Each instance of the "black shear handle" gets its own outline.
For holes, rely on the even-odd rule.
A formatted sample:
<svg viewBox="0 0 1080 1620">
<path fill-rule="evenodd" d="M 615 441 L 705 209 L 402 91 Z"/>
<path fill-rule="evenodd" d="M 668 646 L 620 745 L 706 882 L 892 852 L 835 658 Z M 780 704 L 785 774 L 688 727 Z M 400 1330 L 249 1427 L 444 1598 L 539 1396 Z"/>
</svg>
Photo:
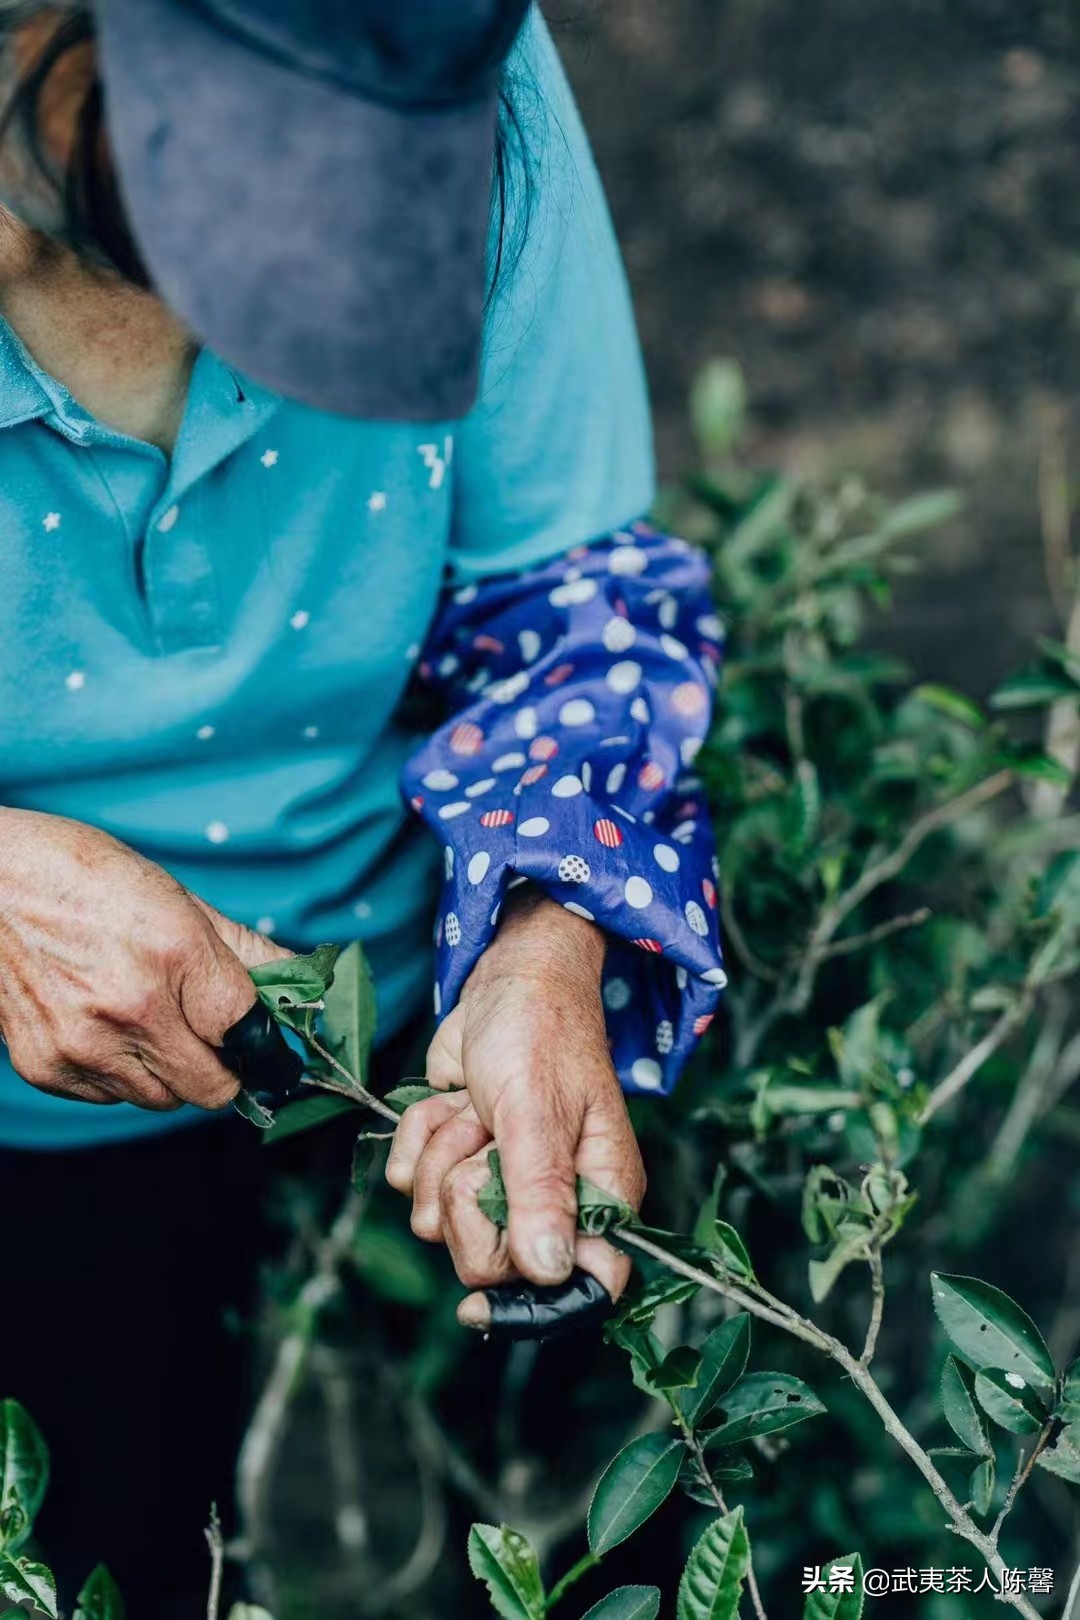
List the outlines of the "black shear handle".
<svg viewBox="0 0 1080 1620">
<path fill-rule="evenodd" d="M 548 1340 L 596 1327 L 612 1313 L 613 1302 L 603 1285 L 591 1274 L 576 1268 L 565 1283 L 549 1287 L 517 1282 L 504 1284 L 484 1290 L 491 1312 L 489 1335 L 498 1340 Z"/>
<path fill-rule="evenodd" d="M 269 1107 L 283 1104 L 297 1089 L 304 1071 L 303 1059 L 290 1047 L 276 1021 L 261 1001 L 257 1001 L 226 1033 L 218 1051 L 222 1062 L 263 1105 Z"/>
</svg>

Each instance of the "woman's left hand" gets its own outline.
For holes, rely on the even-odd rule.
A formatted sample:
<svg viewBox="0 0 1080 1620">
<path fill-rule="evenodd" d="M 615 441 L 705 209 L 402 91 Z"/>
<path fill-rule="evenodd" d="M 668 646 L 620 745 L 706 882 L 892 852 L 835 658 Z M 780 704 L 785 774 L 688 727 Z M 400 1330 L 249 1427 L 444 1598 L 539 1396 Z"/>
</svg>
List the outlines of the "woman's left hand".
<svg viewBox="0 0 1080 1620">
<path fill-rule="evenodd" d="M 542 1285 L 563 1282 L 575 1264 L 594 1275 L 616 1299 L 629 1277 L 629 1260 L 601 1239 L 576 1233 L 576 1177 L 582 1174 L 637 1210 L 646 1188 L 642 1161 L 608 1049 L 601 998 L 604 939 L 599 930 L 535 890 L 522 885 L 507 898 L 498 935 L 476 965 L 453 1012 L 443 1021 L 427 1054 L 427 1080 L 432 1086 L 466 1088 L 412 1105 L 398 1127 L 385 1174 L 392 1187 L 413 1197 L 412 1228 L 422 1239 L 447 1242 L 462 1282 L 476 1291 L 518 1276 Z M 509 1209 L 509 1227 L 501 1232 L 480 1212 L 476 1196 L 490 1178 L 487 1157 L 492 1144 L 499 1150 Z M 471 1293 L 458 1309 L 461 1322 L 479 1328 L 488 1326 L 488 1303 L 483 1293 Z"/>
</svg>

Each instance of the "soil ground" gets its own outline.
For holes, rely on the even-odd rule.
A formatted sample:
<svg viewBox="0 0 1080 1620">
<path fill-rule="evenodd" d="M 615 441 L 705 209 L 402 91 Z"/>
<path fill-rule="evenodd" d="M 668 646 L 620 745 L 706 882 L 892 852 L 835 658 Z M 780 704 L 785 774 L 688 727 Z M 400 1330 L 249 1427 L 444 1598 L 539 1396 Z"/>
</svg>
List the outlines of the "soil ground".
<svg viewBox="0 0 1080 1620">
<path fill-rule="evenodd" d="M 923 580 L 902 592 L 894 635 L 928 674 L 982 690 L 1023 654 L 1035 632 L 1052 627 L 1040 541 L 1039 465 L 1052 469 L 1060 438 L 1074 428 L 1080 318 L 1080 51 L 1068 6 L 1031 0 L 816 0 L 617 0 L 552 0 L 547 8 L 579 95 L 608 191 L 631 277 L 653 387 L 662 471 L 673 478 L 693 461 L 685 405 L 692 375 L 710 356 L 736 357 L 745 367 L 755 409 L 754 456 L 790 467 L 862 470 L 890 491 L 947 483 L 964 490 L 968 516 L 932 543 Z"/>
</svg>

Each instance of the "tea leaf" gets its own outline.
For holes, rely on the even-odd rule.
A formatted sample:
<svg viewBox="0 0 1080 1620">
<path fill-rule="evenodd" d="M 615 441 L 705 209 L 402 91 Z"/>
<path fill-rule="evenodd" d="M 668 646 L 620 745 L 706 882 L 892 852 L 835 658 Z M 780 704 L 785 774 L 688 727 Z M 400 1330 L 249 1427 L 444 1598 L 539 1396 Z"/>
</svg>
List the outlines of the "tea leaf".
<svg viewBox="0 0 1080 1620">
<path fill-rule="evenodd" d="M 983 1459 L 973 1470 L 970 1478 L 969 1489 L 975 1510 L 981 1515 L 989 1514 L 992 1504 L 995 1484 L 996 1466 L 995 1459 L 992 1455 Z"/>
<path fill-rule="evenodd" d="M 1037 1465 L 1071 1483 L 1080 1485 L 1080 1423 L 1073 1423 L 1062 1429 L 1053 1446 L 1041 1452 L 1037 1460 Z"/>
<path fill-rule="evenodd" d="M 350 1075 L 363 1086 L 367 1085 L 370 1053 L 376 1025 L 376 1005 L 374 981 L 360 941 L 354 941 L 340 954 L 333 968 L 332 980 L 322 998 L 325 1002 L 319 1025 L 323 1044 Z"/>
<path fill-rule="evenodd" d="M 536 1554 L 525 1537 L 511 1527 L 473 1524 L 468 1537 L 468 1560 L 473 1575 L 487 1586 L 493 1607 L 504 1620 L 541 1620 L 544 1612 L 544 1593 Z"/>
<path fill-rule="evenodd" d="M 126 1610 L 123 1598 L 117 1584 L 104 1564 L 99 1564 L 92 1573 L 79 1593 L 74 1620 L 125 1620 Z"/>
<path fill-rule="evenodd" d="M 831 1560 L 821 1572 L 827 1591 L 814 1590 L 808 1593 L 802 1620 L 861 1620 L 864 1604 L 862 1560 L 858 1552 Z M 837 1589 L 831 1589 L 834 1571 Z"/>
<path fill-rule="evenodd" d="M 968 1450 L 978 1455 L 989 1454 L 991 1449 L 985 1425 L 975 1400 L 975 1381 L 971 1371 L 951 1355 L 945 1362 L 941 1382 L 941 1393 L 945 1418 L 952 1430 Z"/>
<path fill-rule="evenodd" d="M 658 1588 L 642 1586 L 626 1586 L 617 1589 L 589 1610 L 582 1620 L 655 1620 L 659 1610 L 661 1594 Z"/>
<path fill-rule="evenodd" d="M 964 1359 L 976 1369 L 993 1367 L 1015 1372 L 1043 1389 L 1053 1385 L 1055 1373 L 1052 1358 L 1036 1326 L 1021 1308 L 1000 1290 L 978 1279 L 933 1273 L 932 1292 L 935 1311 L 949 1340 Z"/>
<path fill-rule="evenodd" d="M 632 1535 L 671 1493 L 677 1479 L 684 1452 L 683 1441 L 660 1434 L 648 1434 L 630 1442 L 611 1462 L 596 1486 L 588 1512 L 587 1526 L 589 1546 L 594 1555 L 601 1557 Z"/>
<path fill-rule="evenodd" d="M 1045 1405 L 1034 1388 L 1018 1373 L 991 1368 L 978 1371 L 975 1377 L 975 1391 L 980 1404 L 991 1418 L 1010 1433 L 1025 1434 L 1038 1431 L 1046 1421 L 1047 1415 Z"/>
<path fill-rule="evenodd" d="M 778 1432 L 826 1411 L 825 1406 L 810 1388 L 799 1379 L 787 1374 L 760 1372 L 743 1376 L 723 1397 L 718 1407 L 723 1421 L 706 1436 L 706 1444 L 729 1446 L 770 1433 Z"/>
<path fill-rule="evenodd" d="M 42 1564 L 25 1558 L 0 1556 L 0 1594 L 18 1604 L 22 1604 L 30 1600 L 52 1620 L 57 1620 L 57 1601 L 55 1581 L 50 1570 Z"/>
<path fill-rule="evenodd" d="M 43 1436 L 28 1412 L 14 1399 L 5 1399 L 0 1405 L 0 1549 L 15 1549 L 28 1537 L 46 1494 L 49 1475 L 49 1453 Z"/>
<path fill-rule="evenodd" d="M 693 1389 L 682 1393 L 677 1404 L 685 1420 L 693 1427 L 705 1419 L 722 1394 L 736 1382 L 744 1371 L 749 1352 L 751 1336 L 751 1319 L 748 1313 L 743 1312 L 724 1321 L 708 1335 L 702 1347 L 700 1371 Z"/>
<path fill-rule="evenodd" d="M 750 1559 L 749 1544 L 741 1506 L 709 1526 L 692 1551 L 680 1583 L 677 1601 L 677 1620 L 735 1620 Z"/>
<path fill-rule="evenodd" d="M 275 1115 L 267 1108 L 257 1101 L 253 1094 L 242 1088 L 233 1100 L 233 1106 L 238 1113 L 261 1130 L 270 1131 L 275 1124 Z"/>
</svg>

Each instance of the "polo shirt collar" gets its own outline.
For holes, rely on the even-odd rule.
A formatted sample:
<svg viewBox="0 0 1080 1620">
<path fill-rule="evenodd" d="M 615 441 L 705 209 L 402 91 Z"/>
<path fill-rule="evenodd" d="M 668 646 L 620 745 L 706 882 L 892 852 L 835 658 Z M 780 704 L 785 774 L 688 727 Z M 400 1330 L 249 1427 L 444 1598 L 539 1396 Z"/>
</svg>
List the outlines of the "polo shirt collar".
<svg viewBox="0 0 1080 1620">
<path fill-rule="evenodd" d="M 170 484 L 177 494 L 190 487 L 256 433 L 280 407 L 282 398 L 237 372 L 207 348 L 197 355 L 191 378 L 184 418 L 172 460 Z M 36 419 L 50 419 L 75 439 L 124 439 L 95 421 L 58 381 L 43 371 L 8 324 L 0 317 L 0 430 Z"/>
<path fill-rule="evenodd" d="M 53 409 L 53 403 L 21 343 L 4 320 L 0 317 L 0 429 L 10 427 L 45 416 Z"/>
</svg>

